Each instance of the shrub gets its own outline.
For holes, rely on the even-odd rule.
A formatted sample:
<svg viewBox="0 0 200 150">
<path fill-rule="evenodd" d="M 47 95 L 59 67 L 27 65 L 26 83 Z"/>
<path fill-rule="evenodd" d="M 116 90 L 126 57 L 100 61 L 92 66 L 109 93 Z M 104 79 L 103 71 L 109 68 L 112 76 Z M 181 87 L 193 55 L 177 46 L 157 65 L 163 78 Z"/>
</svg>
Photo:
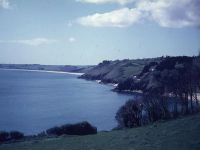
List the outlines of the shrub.
<svg viewBox="0 0 200 150">
<path fill-rule="evenodd" d="M 7 141 L 9 137 L 9 133 L 4 131 L 0 131 L 0 142 L 2 142 Z"/>
<path fill-rule="evenodd" d="M 130 100 L 125 103 L 117 112 L 115 117 L 118 123 L 118 127 L 121 128 L 129 128 L 141 126 L 150 123 L 148 122 L 152 122 L 163 119 L 165 120 L 171 118 L 170 112 L 169 109 L 169 102 L 167 98 L 166 100 L 166 97 L 161 96 L 143 95 L 140 99 Z"/>
<path fill-rule="evenodd" d="M 46 132 L 48 135 L 58 135 L 59 136 L 63 134 L 61 128 L 59 127 L 52 127 L 54 128 L 47 129 Z"/>
<path fill-rule="evenodd" d="M 24 138 L 24 134 L 20 132 L 16 131 L 11 131 L 10 134 L 10 139 L 13 140 L 18 140 Z"/>
<path fill-rule="evenodd" d="M 86 122 L 76 123 L 78 124 L 73 124 L 65 125 L 61 126 L 62 130 L 64 134 L 73 135 L 81 135 L 96 134 L 97 132 L 97 128 L 92 126 L 92 125 L 85 121 Z"/>
<path fill-rule="evenodd" d="M 144 75 L 146 73 L 150 71 L 150 68 L 155 66 L 159 63 L 155 62 L 150 62 L 149 64 L 145 65 L 142 71 L 139 75 L 140 77 Z"/>
<path fill-rule="evenodd" d="M 117 90 L 121 91 L 122 90 L 130 90 L 134 82 L 135 81 L 131 78 L 129 78 L 124 81 L 119 83 L 117 87 Z"/>
<path fill-rule="evenodd" d="M 143 96 L 143 102 L 145 111 L 148 113 L 148 118 L 150 122 L 152 122 L 162 119 L 168 119 L 170 118 L 169 105 L 168 99 L 164 98 L 166 97 L 158 96 L 147 95 Z"/>
<path fill-rule="evenodd" d="M 129 128 L 139 126 L 141 125 L 141 121 L 142 111 L 141 106 L 138 102 L 133 100 L 130 100 L 126 102 L 125 105 L 122 106 L 118 111 L 115 117 L 119 125 L 119 127 L 127 127 Z"/>
<path fill-rule="evenodd" d="M 69 124 L 63 125 L 59 127 L 54 127 L 47 130 L 46 131 L 47 134 L 50 135 L 57 135 L 59 136 L 64 134 L 71 135 L 81 135 L 96 134 L 97 132 L 97 128 L 93 126 L 89 123 L 85 121 L 83 122 L 82 122 L 75 124 Z"/>
</svg>

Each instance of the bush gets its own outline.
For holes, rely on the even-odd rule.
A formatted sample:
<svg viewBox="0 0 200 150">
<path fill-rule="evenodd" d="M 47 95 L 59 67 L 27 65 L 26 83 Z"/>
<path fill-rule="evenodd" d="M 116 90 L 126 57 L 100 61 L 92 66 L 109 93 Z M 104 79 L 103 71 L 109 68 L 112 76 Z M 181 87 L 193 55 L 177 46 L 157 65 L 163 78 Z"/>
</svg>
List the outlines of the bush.
<svg viewBox="0 0 200 150">
<path fill-rule="evenodd" d="M 168 99 L 167 99 L 164 97 L 160 96 L 144 95 L 143 98 L 143 102 L 145 111 L 148 113 L 148 119 L 151 123 L 152 122 L 163 119 L 165 120 L 170 118 L 169 104 Z"/>
<path fill-rule="evenodd" d="M 126 127 L 130 128 L 134 127 L 139 126 L 141 125 L 142 109 L 140 108 L 142 108 L 140 104 L 136 101 L 132 100 L 130 100 L 126 102 L 125 105 L 122 106 L 118 111 L 115 117 L 118 123 L 119 127 Z"/>
<path fill-rule="evenodd" d="M 54 128 L 47 129 L 46 132 L 48 135 L 58 135 L 59 136 L 63 134 L 63 132 L 61 128 L 59 127 L 52 127 Z"/>
<path fill-rule="evenodd" d="M 3 142 L 13 140 L 18 140 L 24 138 L 24 134 L 20 132 L 16 131 L 7 132 L 5 131 L 0 131 L 0 142 Z"/>
<path fill-rule="evenodd" d="M 130 78 L 129 78 L 124 81 L 119 83 L 117 87 L 117 90 L 121 91 L 124 90 L 131 90 L 134 84 L 134 79 Z"/>
<path fill-rule="evenodd" d="M 144 75 L 146 73 L 150 71 L 150 68 L 155 66 L 159 63 L 155 62 L 150 62 L 149 64 L 145 65 L 142 71 L 139 75 L 140 77 Z"/>
<path fill-rule="evenodd" d="M 9 133 L 4 131 L 0 131 L 0 142 L 3 142 L 8 140 L 9 138 Z"/>
<path fill-rule="evenodd" d="M 57 135 L 59 136 L 64 134 L 71 135 L 81 135 L 96 134 L 97 132 L 97 128 L 93 126 L 89 123 L 85 121 L 86 122 L 82 122 L 75 124 L 68 124 L 58 127 L 54 127 L 47 130 L 46 131 L 47 134 L 50 135 Z"/>
<path fill-rule="evenodd" d="M 80 123 L 79 123 L 71 125 L 65 125 L 61 126 L 62 130 L 64 134 L 73 135 L 82 135 L 95 134 L 97 133 L 97 129 L 98 128 L 94 127 L 87 122 L 82 122 Z"/>
<path fill-rule="evenodd" d="M 24 134 L 20 132 L 16 131 L 11 131 L 10 134 L 10 139 L 13 140 L 18 140 L 24 138 Z"/>
<path fill-rule="evenodd" d="M 166 97 L 161 96 L 143 95 L 140 99 L 130 100 L 125 103 L 117 112 L 115 117 L 118 123 L 118 127 L 121 128 L 129 128 L 141 126 L 150 123 L 148 122 L 152 122 L 163 119 L 165 120 L 171 118 L 168 99 L 164 98 Z"/>
</svg>

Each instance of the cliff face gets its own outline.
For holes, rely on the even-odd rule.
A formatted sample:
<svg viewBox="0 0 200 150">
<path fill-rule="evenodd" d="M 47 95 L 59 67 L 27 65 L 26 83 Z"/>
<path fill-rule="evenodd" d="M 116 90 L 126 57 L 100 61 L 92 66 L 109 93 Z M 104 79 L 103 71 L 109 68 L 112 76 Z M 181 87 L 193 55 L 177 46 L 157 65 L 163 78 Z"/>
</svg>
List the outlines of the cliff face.
<svg viewBox="0 0 200 150">
<path fill-rule="evenodd" d="M 196 83 L 194 84 L 199 84 L 200 78 L 199 80 L 200 74 L 200 57 L 193 57 L 180 56 L 176 57 L 167 57 L 163 58 L 160 62 L 152 62 L 146 65 L 138 76 L 132 77 L 127 79 L 123 82 L 120 82 L 116 90 L 122 91 L 125 90 L 140 90 L 144 92 L 145 93 L 153 93 L 160 94 L 169 93 L 173 91 L 177 91 L 180 87 L 183 88 L 188 88 L 189 84 L 193 84 L 192 82 Z"/>
<path fill-rule="evenodd" d="M 127 79 L 131 77 L 133 77 L 140 74 L 144 67 L 146 65 L 153 61 L 159 61 L 160 59 L 161 58 L 157 58 L 153 59 L 145 59 L 127 60 L 129 59 L 123 60 L 107 61 L 103 61 L 103 62 L 94 67 L 79 78 L 82 78 L 90 80 L 101 80 L 101 82 L 106 83 L 116 83 L 123 82 Z"/>
<path fill-rule="evenodd" d="M 183 56 L 171 57 L 167 56 L 167 57 L 154 58 L 148 59 L 126 60 L 105 61 L 92 68 L 79 78 L 91 80 L 100 80 L 104 83 L 117 83 L 118 85 L 115 90 L 118 91 L 141 91 L 145 93 L 162 93 L 162 94 L 166 92 L 170 93 L 174 88 L 179 88 L 173 85 L 182 84 L 182 81 L 188 81 L 190 80 L 187 76 L 191 74 L 196 78 L 195 76 L 200 76 L 200 57 L 191 57 Z M 184 85 L 179 85 L 182 86 Z"/>
</svg>

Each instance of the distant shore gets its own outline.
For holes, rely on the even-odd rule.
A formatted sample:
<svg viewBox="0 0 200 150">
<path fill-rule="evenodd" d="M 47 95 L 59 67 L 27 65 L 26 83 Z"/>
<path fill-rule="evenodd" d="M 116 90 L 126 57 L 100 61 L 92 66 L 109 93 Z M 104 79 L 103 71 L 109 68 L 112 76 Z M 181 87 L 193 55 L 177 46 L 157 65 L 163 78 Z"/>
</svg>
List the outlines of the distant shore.
<svg viewBox="0 0 200 150">
<path fill-rule="evenodd" d="M 41 70 L 36 70 L 22 69 L 14 69 L 0 68 L 0 70 L 9 70 L 22 71 L 38 72 L 52 73 L 66 74 L 76 75 L 79 76 L 85 74 L 83 73 L 69 72 L 59 71 L 55 71 Z"/>
</svg>

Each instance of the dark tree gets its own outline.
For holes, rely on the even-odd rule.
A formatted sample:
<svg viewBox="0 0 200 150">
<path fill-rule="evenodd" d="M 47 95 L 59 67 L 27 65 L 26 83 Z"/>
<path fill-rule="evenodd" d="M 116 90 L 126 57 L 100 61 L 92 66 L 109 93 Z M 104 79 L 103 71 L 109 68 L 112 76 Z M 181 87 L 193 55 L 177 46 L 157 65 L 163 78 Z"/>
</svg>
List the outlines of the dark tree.
<svg viewBox="0 0 200 150">
<path fill-rule="evenodd" d="M 9 137 L 9 133 L 4 131 L 0 131 L 0 142 L 2 142 L 7 141 Z"/>
<path fill-rule="evenodd" d="M 85 121 L 80 123 L 74 124 L 70 124 L 61 126 L 61 128 L 64 134 L 71 135 L 81 135 L 96 134 L 97 132 L 97 128 L 88 123 L 88 122 Z"/>
<path fill-rule="evenodd" d="M 141 126 L 141 119 L 142 111 L 141 106 L 138 102 L 133 100 L 130 100 L 126 102 L 125 105 L 122 106 L 118 111 L 119 112 L 117 112 L 115 117 L 118 123 L 119 127 L 126 127 L 130 128 L 138 126 Z"/>
<path fill-rule="evenodd" d="M 10 134 L 10 139 L 13 140 L 18 140 L 24 138 L 24 134 L 18 131 L 11 131 Z"/>
<path fill-rule="evenodd" d="M 59 127 L 53 127 L 51 128 L 46 130 L 46 133 L 49 135 L 55 135 L 59 136 L 63 134 L 62 129 Z"/>
<path fill-rule="evenodd" d="M 64 134 L 69 135 L 81 135 L 96 134 L 97 132 L 97 128 L 93 126 L 89 123 L 85 121 L 83 122 L 82 122 L 74 124 L 69 124 L 63 125 L 59 127 L 54 127 L 47 130 L 46 131 L 47 134 L 50 135 L 55 135 L 59 136 Z"/>
<path fill-rule="evenodd" d="M 170 118 L 169 105 L 168 101 L 165 97 L 158 95 L 144 95 L 143 98 L 143 102 L 146 113 L 147 112 L 149 119 L 150 122 L 154 122 L 158 120 L 164 119 L 165 120 Z"/>
</svg>

